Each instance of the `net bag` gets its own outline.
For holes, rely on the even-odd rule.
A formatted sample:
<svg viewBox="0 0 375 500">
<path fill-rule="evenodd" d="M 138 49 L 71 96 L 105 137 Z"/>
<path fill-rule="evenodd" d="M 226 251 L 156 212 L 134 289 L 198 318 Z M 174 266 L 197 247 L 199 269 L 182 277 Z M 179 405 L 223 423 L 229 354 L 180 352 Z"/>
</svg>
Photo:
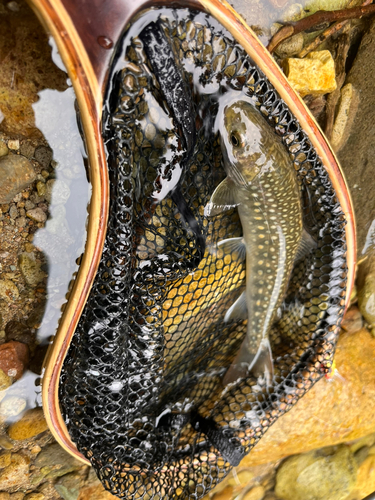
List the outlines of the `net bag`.
<svg viewBox="0 0 375 500">
<path fill-rule="evenodd" d="M 104 107 L 103 135 L 107 151 L 110 186 L 110 205 L 107 233 L 99 269 L 63 366 L 59 391 L 60 407 L 74 444 L 91 462 L 106 489 L 121 498 L 146 500 L 163 498 L 200 499 L 235 467 L 279 417 L 289 410 L 331 367 L 345 300 L 347 272 L 344 215 L 328 175 L 312 145 L 296 119 L 265 76 L 233 38 L 214 18 L 197 10 L 161 8 L 142 12 L 127 26 L 113 62 Z M 214 126 L 220 97 L 237 90 L 247 96 L 285 147 L 297 177 L 303 209 L 303 224 L 317 245 L 295 262 L 277 319 L 268 333 L 274 362 L 273 383 L 265 384 L 251 373 L 226 388 L 222 381 L 246 334 L 247 320 L 225 322 L 223 317 L 245 287 L 246 265 L 234 255 L 213 250 L 221 240 L 243 235 L 237 208 L 212 217 L 204 217 L 204 209 L 218 184 L 226 177 L 218 133 Z"/>
</svg>

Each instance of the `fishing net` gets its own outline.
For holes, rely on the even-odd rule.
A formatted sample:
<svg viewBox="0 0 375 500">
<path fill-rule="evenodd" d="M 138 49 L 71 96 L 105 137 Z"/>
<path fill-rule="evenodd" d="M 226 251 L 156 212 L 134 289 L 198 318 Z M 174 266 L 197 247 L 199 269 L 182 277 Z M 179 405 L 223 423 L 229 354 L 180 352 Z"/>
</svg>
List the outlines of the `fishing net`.
<svg viewBox="0 0 375 500">
<path fill-rule="evenodd" d="M 104 112 L 104 138 L 107 150 L 110 185 L 110 206 L 107 233 L 98 273 L 63 366 L 59 395 L 62 412 L 74 444 L 91 462 L 104 486 L 118 497 L 131 499 L 201 498 L 228 474 L 261 438 L 270 426 L 299 400 L 331 367 L 339 325 L 343 313 L 346 284 L 345 218 L 328 175 L 304 131 L 265 76 L 233 38 L 213 17 L 190 9 L 162 9 L 143 12 L 127 28 L 113 66 Z M 222 381 L 246 334 L 247 320 L 223 322 L 224 315 L 245 287 L 246 265 L 233 255 L 211 250 L 223 239 L 242 235 L 241 223 L 236 208 L 206 219 L 203 212 L 216 186 L 225 178 L 219 137 L 213 128 L 220 96 L 234 90 L 245 92 L 289 151 L 291 168 L 295 169 L 301 193 L 304 225 L 318 245 L 295 263 L 279 315 L 269 332 L 275 371 L 271 387 L 250 374 L 231 387 L 223 388 Z M 171 105 L 181 95 L 186 96 L 180 107 Z M 152 49 L 146 44 L 154 36 Z M 187 130 L 195 128 L 190 139 Z"/>
</svg>

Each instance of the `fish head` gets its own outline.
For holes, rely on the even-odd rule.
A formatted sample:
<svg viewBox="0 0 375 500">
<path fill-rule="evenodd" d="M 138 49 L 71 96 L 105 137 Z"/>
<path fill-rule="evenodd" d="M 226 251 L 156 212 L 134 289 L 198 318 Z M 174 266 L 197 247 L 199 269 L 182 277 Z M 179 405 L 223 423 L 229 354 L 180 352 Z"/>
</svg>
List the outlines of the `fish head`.
<svg viewBox="0 0 375 500">
<path fill-rule="evenodd" d="M 220 128 L 221 142 L 221 146 L 224 159 L 224 164 L 228 175 L 236 184 L 246 186 L 260 174 L 262 167 L 266 162 L 266 155 L 264 135 L 265 135 L 265 129 L 268 125 L 258 110 L 250 103 L 242 100 L 238 100 L 224 108 L 223 115 L 222 124 Z"/>
</svg>

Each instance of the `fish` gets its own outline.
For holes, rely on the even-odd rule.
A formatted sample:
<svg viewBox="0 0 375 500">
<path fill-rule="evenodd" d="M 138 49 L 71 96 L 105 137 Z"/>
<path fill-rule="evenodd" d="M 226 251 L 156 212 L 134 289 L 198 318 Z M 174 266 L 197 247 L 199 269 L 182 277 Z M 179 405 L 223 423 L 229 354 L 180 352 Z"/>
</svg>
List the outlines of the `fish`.
<svg viewBox="0 0 375 500">
<path fill-rule="evenodd" d="M 300 246 L 304 247 L 301 197 L 295 170 L 284 145 L 252 103 L 245 100 L 238 100 L 234 97 L 234 102 L 227 104 L 218 115 L 222 153 L 227 176 L 215 190 L 204 210 L 205 216 L 213 216 L 237 206 L 243 232 L 243 237 L 224 239 L 217 246 L 226 253 L 237 253 L 239 259 L 246 260 L 246 289 L 228 310 L 224 318 L 224 322 L 248 319 L 246 335 L 236 356 L 223 379 L 224 386 L 234 382 L 252 372 L 258 378 L 262 378 L 269 386 L 273 377 L 273 364 L 271 348 L 268 335 L 286 291 L 294 262 L 301 254 Z"/>
</svg>

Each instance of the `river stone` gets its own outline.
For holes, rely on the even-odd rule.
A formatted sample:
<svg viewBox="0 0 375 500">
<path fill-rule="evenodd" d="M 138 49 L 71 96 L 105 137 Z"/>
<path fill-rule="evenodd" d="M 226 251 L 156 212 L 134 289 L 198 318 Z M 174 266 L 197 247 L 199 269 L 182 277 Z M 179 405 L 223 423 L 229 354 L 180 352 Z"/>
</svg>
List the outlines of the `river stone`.
<svg viewBox="0 0 375 500">
<path fill-rule="evenodd" d="M 45 495 L 43 493 L 33 492 L 25 496 L 23 500 L 43 500 L 45 499 Z"/>
<path fill-rule="evenodd" d="M 11 396 L 3 400 L 0 405 L 0 417 L 7 418 L 19 415 L 26 407 L 27 403 L 25 399 L 17 396 Z"/>
<path fill-rule="evenodd" d="M 48 429 L 48 427 L 43 414 L 43 410 L 40 408 L 36 408 L 27 411 L 19 421 L 11 424 L 8 430 L 8 434 L 10 438 L 17 441 L 29 439 L 38 435 Z"/>
<path fill-rule="evenodd" d="M 55 483 L 55 489 L 64 500 L 77 500 L 79 495 L 80 482 L 80 478 L 79 474 L 75 473 L 71 473 L 63 476 Z"/>
<path fill-rule="evenodd" d="M 41 270 L 41 261 L 37 260 L 34 253 L 23 252 L 19 256 L 18 263 L 21 271 L 28 285 L 34 286 L 44 279 L 44 274 Z M 38 208 L 34 210 L 39 210 Z"/>
<path fill-rule="evenodd" d="M 26 188 L 35 180 L 36 176 L 34 169 L 30 161 L 26 158 L 20 155 L 9 154 L 5 156 L 0 157 L 0 204 L 10 203 L 17 193 L 18 193 Z"/>
<path fill-rule="evenodd" d="M 254 465 L 269 463 L 271 456 L 274 461 L 288 456 L 302 453 L 326 446 L 355 440 L 375 432 L 375 339 L 365 328 L 353 334 L 342 333 L 339 339 L 335 356 L 336 371 L 330 381 L 323 377 L 291 410 L 276 421 L 250 453 L 241 462 L 241 467 L 250 467 Z"/>
<path fill-rule="evenodd" d="M 7 343 L 0 345 L 0 368 L 10 377 L 14 380 L 18 380 L 21 377 L 28 365 L 29 359 L 29 349 L 27 345 L 20 342 L 12 341 L 7 342 Z"/>
<path fill-rule="evenodd" d="M 26 216 L 38 223 L 43 223 L 47 220 L 47 216 L 46 214 L 41 208 L 37 207 L 26 212 Z"/>
<path fill-rule="evenodd" d="M 275 492 L 278 497 L 282 500 L 344 500 L 351 492 L 354 488 L 356 483 L 357 465 L 353 455 L 348 447 L 343 445 L 332 455 L 325 456 L 318 452 L 312 452 L 305 454 L 295 456 L 288 459 L 281 465 L 277 472 Z"/>
<path fill-rule="evenodd" d="M 0 280 L 0 298 L 2 298 L 10 302 L 17 300 L 19 296 L 19 292 L 17 287 L 11 280 L 5 279 L 7 280 Z"/>
<path fill-rule="evenodd" d="M 53 157 L 53 153 L 51 149 L 47 147 L 43 146 L 38 146 L 35 150 L 34 156 L 35 158 L 41 166 L 46 170 L 49 166 Z"/>
<path fill-rule="evenodd" d="M 374 83 L 375 61 L 375 22 L 373 19 L 368 31 L 363 38 L 355 60 L 345 83 L 351 83 L 359 98 L 358 109 L 354 118 L 349 137 L 338 153 L 338 156 L 351 192 L 354 208 L 357 228 L 358 256 L 360 256 L 366 242 L 366 237 L 375 214 L 375 178 L 373 174 L 375 170 L 375 104 Z"/>
<path fill-rule="evenodd" d="M 43 449 L 37 457 L 35 461 L 35 466 L 42 469 L 46 468 L 50 468 L 49 472 L 45 470 L 42 472 L 47 472 L 46 477 L 49 479 L 53 479 L 74 471 L 78 469 L 82 466 L 82 463 L 77 460 L 64 450 L 61 447 L 57 442 Z"/>
<path fill-rule="evenodd" d="M 241 496 L 241 500 L 262 500 L 264 496 L 265 492 L 265 490 L 263 486 L 259 485 L 253 488 L 249 491 L 242 497 Z"/>
<path fill-rule="evenodd" d="M 0 157 L 5 156 L 7 155 L 9 151 L 7 146 L 4 141 L 0 141 Z"/>
<path fill-rule="evenodd" d="M 0 489 L 3 490 L 21 489 L 28 486 L 29 468 L 30 459 L 27 457 L 20 454 L 12 454 L 11 461 L 10 465 L 0 471 Z"/>
<path fill-rule="evenodd" d="M 9 321 L 5 327 L 5 337 L 7 341 L 15 340 L 13 341 L 21 342 L 30 346 L 30 345 L 34 344 L 36 336 L 36 331 L 32 332 L 29 327 L 17 321 L 13 320 Z"/>
</svg>

